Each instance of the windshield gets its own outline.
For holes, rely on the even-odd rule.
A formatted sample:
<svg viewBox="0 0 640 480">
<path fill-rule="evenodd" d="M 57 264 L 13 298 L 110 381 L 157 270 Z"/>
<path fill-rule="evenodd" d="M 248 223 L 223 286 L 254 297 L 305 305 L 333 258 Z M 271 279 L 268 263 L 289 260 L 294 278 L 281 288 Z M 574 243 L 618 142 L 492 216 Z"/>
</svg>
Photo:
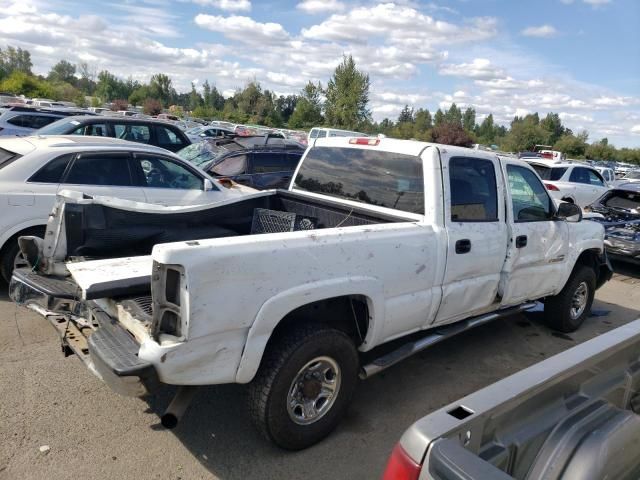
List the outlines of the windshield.
<svg viewBox="0 0 640 480">
<path fill-rule="evenodd" d="M 212 142 L 205 140 L 204 141 L 192 144 L 178 151 L 177 154 L 183 159 L 197 166 L 202 167 L 207 164 L 214 162 L 219 158 L 235 148 L 228 149 L 226 144 L 223 148 L 223 146 L 217 146 Z"/>
<path fill-rule="evenodd" d="M 424 214 L 424 187 L 421 158 L 413 156 L 375 150 L 332 147 L 317 147 L 310 150 L 302 164 L 294 183 L 294 188 L 374 205 L 386 207 L 420 214 Z"/>
<path fill-rule="evenodd" d="M 627 174 L 622 178 L 626 179 L 640 179 L 640 170 L 636 170 L 638 171 L 633 171 Z"/>
<path fill-rule="evenodd" d="M 68 118 L 56 121 L 36 131 L 38 135 L 57 135 L 68 134 L 77 127 L 81 123 L 77 120 Z"/>
<path fill-rule="evenodd" d="M 535 164 L 530 164 L 538 174 L 542 180 L 546 180 L 555 181 L 559 180 L 563 176 L 567 169 L 566 167 L 549 167 L 541 165 Z"/>
<path fill-rule="evenodd" d="M 633 192 L 622 190 L 614 190 L 608 193 L 610 194 L 603 203 L 606 207 L 622 209 L 632 211 L 635 213 L 640 213 L 640 192 Z"/>
</svg>

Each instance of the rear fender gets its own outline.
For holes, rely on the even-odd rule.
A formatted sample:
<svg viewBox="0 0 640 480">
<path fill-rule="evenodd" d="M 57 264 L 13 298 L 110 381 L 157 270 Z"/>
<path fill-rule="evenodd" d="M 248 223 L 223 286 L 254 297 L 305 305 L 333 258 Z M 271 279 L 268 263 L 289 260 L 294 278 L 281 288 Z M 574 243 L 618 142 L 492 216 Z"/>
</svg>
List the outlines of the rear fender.
<svg viewBox="0 0 640 480">
<path fill-rule="evenodd" d="M 385 315 L 383 286 L 379 279 L 367 277 L 351 277 L 326 280 L 304 284 L 282 292 L 266 301 L 260 309 L 249 331 L 236 376 L 236 383 L 248 383 L 253 379 L 259 367 L 267 343 L 272 333 L 280 321 L 297 308 L 319 301 L 331 298 L 349 295 L 361 295 L 367 298 L 369 313 L 369 328 L 361 349 L 365 350 L 375 345 L 375 341 L 382 333 Z"/>
</svg>

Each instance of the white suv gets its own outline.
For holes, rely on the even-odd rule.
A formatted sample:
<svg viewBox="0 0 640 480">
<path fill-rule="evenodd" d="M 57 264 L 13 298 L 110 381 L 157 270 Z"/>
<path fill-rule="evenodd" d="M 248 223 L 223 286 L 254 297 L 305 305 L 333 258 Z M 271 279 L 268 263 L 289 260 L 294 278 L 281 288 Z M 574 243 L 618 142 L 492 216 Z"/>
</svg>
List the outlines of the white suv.
<svg viewBox="0 0 640 480">
<path fill-rule="evenodd" d="M 556 199 L 576 204 L 583 208 L 601 197 L 609 188 L 603 177 L 596 169 L 585 164 L 575 163 L 547 161 L 540 159 L 525 159 L 536 171 L 543 181 L 551 196 Z"/>
<path fill-rule="evenodd" d="M 75 190 L 91 195 L 109 196 L 141 202 L 168 205 L 193 205 L 213 203 L 230 197 L 256 191 L 250 188 L 237 185 L 227 188 L 202 171 L 168 151 L 160 148 L 116 139 L 78 136 L 42 136 L 38 137 L 0 137 L 0 204 L 4 205 L 0 219 L 0 273 L 8 281 L 14 267 L 21 264 L 16 238 L 24 235 L 43 234 L 48 216 L 54 205 L 56 194 L 62 190 Z"/>
</svg>

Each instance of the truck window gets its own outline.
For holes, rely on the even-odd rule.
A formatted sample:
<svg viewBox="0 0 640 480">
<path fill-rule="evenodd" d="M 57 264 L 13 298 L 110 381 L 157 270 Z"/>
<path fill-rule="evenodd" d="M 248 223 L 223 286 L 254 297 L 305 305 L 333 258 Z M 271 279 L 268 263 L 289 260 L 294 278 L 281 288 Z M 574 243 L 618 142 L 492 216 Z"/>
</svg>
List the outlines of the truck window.
<svg viewBox="0 0 640 480">
<path fill-rule="evenodd" d="M 450 160 L 449 170 L 451 197 L 451 220 L 457 222 L 489 222 L 498 220 L 497 197 L 496 177 L 493 161 L 464 157 L 455 157 Z"/>
<path fill-rule="evenodd" d="M 424 214 L 424 187 L 422 161 L 419 157 L 375 150 L 334 147 L 314 147 L 307 153 L 294 182 L 294 188 L 374 205 L 381 206 L 418 214 Z"/>
<path fill-rule="evenodd" d="M 513 217 L 515 222 L 547 221 L 551 219 L 553 215 L 553 211 L 550 198 L 541 182 L 532 171 L 524 167 L 513 165 L 507 165 L 507 172 L 512 205 Z"/>
</svg>

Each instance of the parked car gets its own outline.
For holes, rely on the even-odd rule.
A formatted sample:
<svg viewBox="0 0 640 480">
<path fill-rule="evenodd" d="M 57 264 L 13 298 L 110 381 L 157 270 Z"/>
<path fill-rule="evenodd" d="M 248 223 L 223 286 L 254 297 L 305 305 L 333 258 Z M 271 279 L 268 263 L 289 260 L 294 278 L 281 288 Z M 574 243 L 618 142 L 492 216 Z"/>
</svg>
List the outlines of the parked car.
<svg viewBox="0 0 640 480">
<path fill-rule="evenodd" d="M 0 136 L 25 135 L 30 135 L 39 129 L 61 119 L 67 118 L 71 115 L 77 115 L 80 111 L 63 107 L 58 109 L 27 107 L 29 106 L 12 106 L 5 109 L 0 116 Z"/>
<path fill-rule="evenodd" d="M 54 210 L 44 239 L 21 237 L 20 244 L 30 267 L 15 271 L 9 288 L 11 299 L 45 315 L 61 335 L 64 343 L 117 392 L 142 396 L 159 383 L 182 385 L 162 419 L 165 427 L 175 426 L 197 385 L 249 383 L 250 414 L 264 436 L 286 449 L 302 449 L 317 442 L 332 431 L 347 409 L 359 377 L 365 379 L 442 340 L 472 327 L 531 308 L 534 300 L 545 299 L 545 316 L 551 327 L 566 332 L 577 329 L 589 314 L 595 290 L 612 276 L 603 246 L 604 228 L 592 221 L 581 221 L 581 209 L 566 202 L 556 208 L 533 168 L 516 159 L 500 159 L 494 154 L 457 147 L 404 140 L 364 138 L 326 138 L 307 149 L 289 189 L 264 191 L 208 207 L 152 211 L 144 206 L 119 209 L 99 199 L 61 198 Z"/>
<path fill-rule="evenodd" d="M 202 140 L 207 138 L 211 138 L 229 136 L 235 136 L 234 130 L 229 129 L 220 127 L 210 126 L 199 126 L 197 127 L 191 128 L 185 131 L 185 133 L 192 143 L 196 143 Z"/>
<path fill-rule="evenodd" d="M 629 183 L 640 183 L 640 169 L 636 169 L 629 172 L 625 174 L 625 175 L 614 182 L 614 185 L 617 186 L 623 185 Z"/>
<path fill-rule="evenodd" d="M 597 166 L 593 166 L 594 169 L 599 172 L 605 181 L 605 182 L 608 186 L 612 186 L 616 180 L 616 178 L 614 170 L 610 168 L 606 167 Z"/>
<path fill-rule="evenodd" d="M 75 116 L 59 120 L 37 131 L 37 135 L 83 135 L 103 137 L 111 137 L 160 147 L 175 152 L 192 143 L 184 132 L 175 126 L 164 121 L 124 117 L 92 116 Z"/>
<path fill-rule="evenodd" d="M 222 140 L 210 138 L 189 146 L 178 152 L 180 157 L 198 166 L 214 177 L 220 177 L 228 178 L 238 183 L 258 189 L 287 188 L 294 172 L 305 150 L 304 146 L 294 141 L 286 140 L 277 137 L 268 136 L 264 137 L 240 137 Z"/>
<path fill-rule="evenodd" d="M 311 143 L 312 140 L 317 138 L 338 137 L 368 137 L 368 135 L 363 133 L 352 131 L 338 129 L 332 128 L 314 127 L 309 131 L 307 142 Z"/>
<path fill-rule="evenodd" d="M 605 228 L 606 237 L 604 242 L 608 253 L 614 258 L 635 263 L 640 263 L 640 182 L 619 185 L 605 193 L 602 197 L 588 207 L 589 211 L 601 215 L 601 217 L 595 217 L 591 219 L 602 223 Z"/>
<path fill-rule="evenodd" d="M 0 273 L 8 281 L 14 267 L 23 263 L 18 253 L 17 238 L 22 235 L 43 234 L 48 216 L 54 204 L 56 194 L 65 189 L 79 190 L 88 195 L 103 195 L 163 205 L 189 205 L 214 202 L 253 190 L 239 187 L 230 189 L 224 187 L 196 167 L 163 149 L 109 138 L 48 136 L 50 137 L 17 137 L 0 138 L 0 202 L 4 205 L 0 221 Z"/>
<path fill-rule="evenodd" d="M 597 170 L 590 166 L 577 163 L 565 163 L 526 158 L 526 160 L 536 171 L 553 198 L 578 205 L 584 207 L 590 204 L 605 193 L 609 188 L 601 174 Z"/>
<path fill-rule="evenodd" d="M 640 470 L 640 417 L 637 406 L 637 364 L 640 347 L 640 319 L 610 331 L 525 369 L 450 404 L 420 419 L 405 431 L 392 453 L 382 480 L 410 480 L 427 479 L 448 480 L 581 479 L 636 479 Z"/>
</svg>

